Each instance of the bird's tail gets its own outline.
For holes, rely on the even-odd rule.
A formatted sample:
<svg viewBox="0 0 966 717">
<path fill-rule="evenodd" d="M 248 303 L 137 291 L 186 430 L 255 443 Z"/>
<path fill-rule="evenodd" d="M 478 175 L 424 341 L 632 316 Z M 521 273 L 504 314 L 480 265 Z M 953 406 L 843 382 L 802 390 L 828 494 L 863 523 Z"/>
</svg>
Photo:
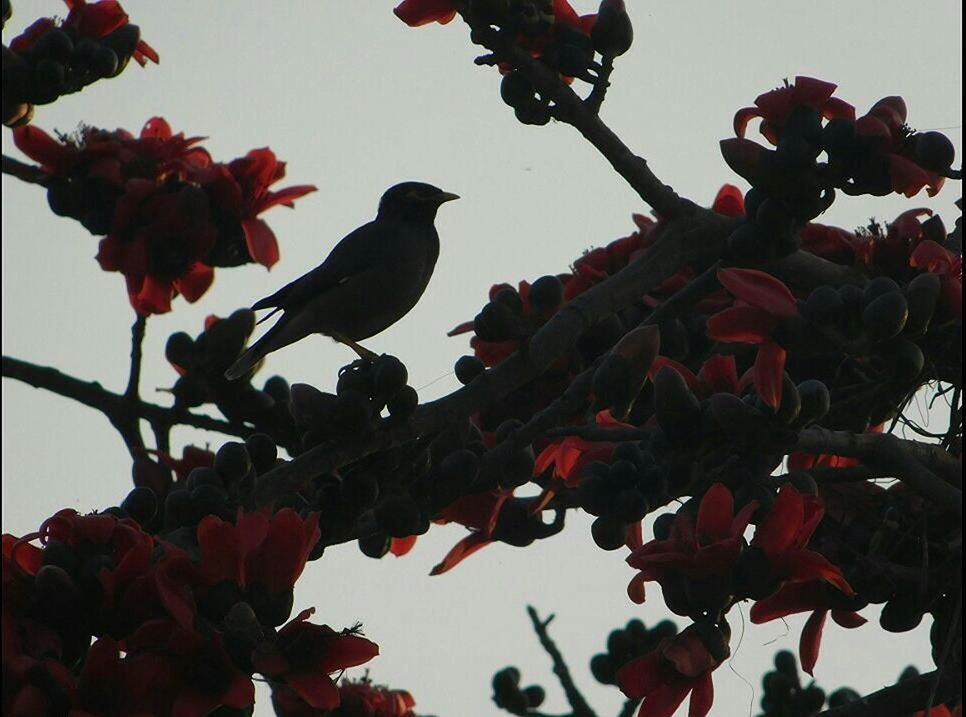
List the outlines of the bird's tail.
<svg viewBox="0 0 966 717">
<path fill-rule="evenodd" d="M 251 372 L 267 354 L 279 347 L 274 344 L 274 340 L 279 332 L 281 321 L 274 326 L 261 338 L 244 352 L 225 372 L 224 376 L 229 380 L 236 380 Z"/>
</svg>

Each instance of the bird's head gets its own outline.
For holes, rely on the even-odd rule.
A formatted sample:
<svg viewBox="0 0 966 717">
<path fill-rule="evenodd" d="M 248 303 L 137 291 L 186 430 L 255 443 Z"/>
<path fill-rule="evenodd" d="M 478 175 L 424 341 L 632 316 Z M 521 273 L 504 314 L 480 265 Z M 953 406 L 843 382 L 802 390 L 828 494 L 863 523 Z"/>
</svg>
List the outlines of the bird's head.
<svg viewBox="0 0 966 717">
<path fill-rule="evenodd" d="M 456 194 L 446 192 L 430 184 L 419 182 L 404 182 L 389 188 L 383 195 L 380 201 L 378 212 L 379 217 L 402 219 L 413 221 L 424 221 L 432 223 L 441 204 L 459 198 Z"/>
</svg>

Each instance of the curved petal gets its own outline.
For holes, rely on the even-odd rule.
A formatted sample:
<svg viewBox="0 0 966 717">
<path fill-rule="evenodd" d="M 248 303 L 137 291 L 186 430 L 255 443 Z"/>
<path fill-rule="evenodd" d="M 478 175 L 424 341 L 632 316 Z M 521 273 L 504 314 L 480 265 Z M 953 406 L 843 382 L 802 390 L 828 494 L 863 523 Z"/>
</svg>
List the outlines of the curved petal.
<svg viewBox="0 0 966 717">
<path fill-rule="evenodd" d="M 214 269 L 200 262 L 195 262 L 188 267 L 185 273 L 173 282 L 174 286 L 185 298 L 189 303 L 193 303 L 202 297 L 213 283 L 214 275 Z"/>
<path fill-rule="evenodd" d="M 859 627 L 867 623 L 867 619 L 853 611 L 832 609 L 831 612 L 832 620 L 842 627 L 852 629 Z"/>
<path fill-rule="evenodd" d="M 775 558 L 773 562 L 774 569 L 782 576 L 795 581 L 804 581 L 823 580 L 833 585 L 847 595 L 852 596 L 856 594 L 854 590 L 845 578 L 840 569 L 819 553 L 808 550 L 801 550 L 783 554 Z"/>
<path fill-rule="evenodd" d="M 253 260 L 267 268 L 271 268 L 279 259 L 279 251 L 277 241 L 273 232 L 263 220 L 256 218 L 248 218 L 241 221 L 248 251 Z"/>
<path fill-rule="evenodd" d="M 306 670 L 285 675 L 285 683 L 293 689 L 303 701 L 313 708 L 318 709 L 329 710 L 338 707 L 340 700 L 339 691 L 332 679 L 327 675 L 315 670 Z"/>
<path fill-rule="evenodd" d="M 712 677 L 712 672 L 707 672 L 702 677 L 698 678 L 692 690 L 689 708 L 688 717 L 706 717 L 709 713 L 713 704 L 714 692 Z"/>
<path fill-rule="evenodd" d="M 783 282 L 770 274 L 759 270 L 738 268 L 724 268 L 717 271 L 718 278 L 722 285 L 735 296 L 748 304 L 765 310 L 774 316 L 784 318 L 795 317 L 798 313 L 795 297 Z"/>
<path fill-rule="evenodd" d="M 647 696 L 662 685 L 666 681 L 667 671 L 664 667 L 664 660 L 659 651 L 655 650 L 631 660 L 617 671 L 617 684 L 624 694 L 631 698 L 642 698 Z"/>
<path fill-rule="evenodd" d="M 429 575 L 439 575 L 446 572 L 474 553 L 494 541 L 481 531 L 476 531 L 465 537 L 458 542 L 431 571 Z"/>
<path fill-rule="evenodd" d="M 757 527 L 752 543 L 755 547 L 759 547 L 771 558 L 785 552 L 794 542 L 796 536 L 801 528 L 804 516 L 804 502 L 800 493 L 791 484 L 786 484 L 781 489 L 765 521 Z"/>
<path fill-rule="evenodd" d="M 728 184 L 724 184 L 719 190 L 712 204 L 712 211 L 725 216 L 734 217 L 744 216 L 745 212 L 743 194 L 739 188 L 734 185 Z"/>
<path fill-rule="evenodd" d="M 723 483 L 715 483 L 710 487 L 701 500 L 698 513 L 696 527 L 696 538 L 699 545 L 708 542 L 714 542 L 730 536 L 731 523 L 734 516 L 734 500 L 731 492 Z"/>
<path fill-rule="evenodd" d="M 714 354 L 704 362 L 698 374 L 698 381 L 711 393 L 720 392 L 733 393 L 737 390 L 738 382 L 736 363 L 733 355 Z"/>
<path fill-rule="evenodd" d="M 755 602 L 750 611 L 750 621 L 755 624 L 761 624 L 790 615 L 814 610 L 823 607 L 827 600 L 826 587 L 819 581 L 805 583 L 786 583 L 773 594 Z"/>
<path fill-rule="evenodd" d="M 413 535 L 402 538 L 391 538 L 389 552 L 393 554 L 396 557 L 401 557 L 409 553 L 414 546 L 417 540 L 417 535 Z"/>
<path fill-rule="evenodd" d="M 774 342 L 766 341 L 759 346 L 754 366 L 754 379 L 756 390 L 764 402 L 773 409 L 777 410 L 781 404 L 784 370 L 786 359 L 786 350 Z"/>
<path fill-rule="evenodd" d="M 748 124 L 753 118 L 762 116 L 760 110 L 756 107 L 747 107 L 737 111 L 733 120 L 733 126 L 735 133 L 738 138 L 744 138 L 746 133 Z"/>
<path fill-rule="evenodd" d="M 706 325 L 706 333 L 710 339 L 731 343 L 740 343 L 761 344 L 770 340 L 772 333 L 778 325 L 778 320 L 767 311 L 753 306 L 738 306 L 725 309 L 708 318 Z"/>
<path fill-rule="evenodd" d="M 828 612 L 827 610 L 816 610 L 809 618 L 801 633 L 799 653 L 800 660 L 803 671 L 812 676 L 814 668 L 817 662 L 823 629 Z"/>
<path fill-rule="evenodd" d="M 456 13 L 452 0 L 403 0 L 393 11 L 396 16 L 410 27 L 417 27 L 434 22 L 444 24 L 452 20 Z"/>
</svg>

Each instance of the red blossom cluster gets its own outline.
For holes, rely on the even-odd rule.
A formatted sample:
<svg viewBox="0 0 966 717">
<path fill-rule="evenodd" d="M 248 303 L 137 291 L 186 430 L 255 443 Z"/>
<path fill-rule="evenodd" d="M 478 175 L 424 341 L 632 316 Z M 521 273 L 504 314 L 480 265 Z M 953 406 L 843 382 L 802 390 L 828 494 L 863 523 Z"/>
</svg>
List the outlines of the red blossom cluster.
<svg viewBox="0 0 966 717">
<path fill-rule="evenodd" d="M 244 157 L 225 163 L 214 162 L 206 150 L 196 146 L 203 138 L 175 134 L 163 118 L 151 118 L 136 137 L 124 130 L 82 129 L 76 137 L 53 138 L 35 126 L 14 129 L 14 140 L 19 149 L 38 163 L 47 175 L 48 199 L 54 212 L 77 219 L 93 234 L 103 234 L 97 256 L 101 269 L 124 274 L 131 304 L 140 315 L 168 312 L 173 298 L 181 293 L 190 302 L 198 300 L 213 282 L 214 268 L 257 262 L 269 268 L 279 259 L 276 237 L 259 214 L 278 204 L 292 207 L 295 200 L 316 189 L 310 185 L 297 185 L 274 192 L 268 188 L 285 176 L 285 167 L 268 148 L 252 150 Z"/>
<path fill-rule="evenodd" d="M 379 652 L 376 645 L 351 631 L 341 632 L 306 621 L 314 610 L 305 610 L 277 631 L 272 628 L 287 622 L 292 605 L 292 589 L 320 536 L 315 513 L 304 518 L 289 508 L 274 514 L 240 512 L 233 523 L 212 515 L 203 519 L 194 532 L 155 538 L 134 520 L 109 514 L 82 515 L 66 509 L 44 522 L 37 533 L 18 538 L 3 534 L 4 715 L 32 715 L 71 710 L 71 715 L 103 714 L 206 715 L 219 706 L 246 708 L 254 702 L 253 672 L 261 673 L 271 684 L 289 689 L 316 710 L 338 707 L 340 694 L 329 674 L 366 662 Z"/>
<path fill-rule="evenodd" d="M 416 717 L 414 710 L 415 702 L 411 694 L 404 690 L 391 689 L 387 687 L 376 685 L 367 679 L 356 681 L 344 679 L 338 684 L 339 698 L 339 706 L 332 709 L 315 709 L 302 700 L 290 689 L 276 687 L 273 691 L 273 705 L 277 714 L 281 717 Z"/>
</svg>

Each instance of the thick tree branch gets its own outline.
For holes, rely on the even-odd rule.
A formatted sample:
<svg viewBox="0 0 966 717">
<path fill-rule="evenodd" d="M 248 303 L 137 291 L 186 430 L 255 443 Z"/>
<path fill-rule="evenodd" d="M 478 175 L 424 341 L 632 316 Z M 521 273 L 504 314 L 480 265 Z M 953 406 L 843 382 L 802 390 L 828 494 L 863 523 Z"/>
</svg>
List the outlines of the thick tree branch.
<svg viewBox="0 0 966 717">
<path fill-rule="evenodd" d="M 54 368 L 37 365 L 7 356 L 2 356 L 2 376 L 72 399 L 101 412 L 115 426 L 131 417 L 149 422 L 154 427 L 167 427 L 175 425 L 183 425 L 240 437 L 246 436 L 252 431 L 241 426 L 205 416 L 179 411 L 138 400 L 128 400 L 122 395 L 106 390 L 97 382 L 86 382 L 63 373 Z"/>
<path fill-rule="evenodd" d="M 540 375 L 559 357 L 567 354 L 586 330 L 608 316 L 638 300 L 681 268 L 699 261 L 713 261 L 737 221 L 709 212 L 686 217 L 661 227 L 659 239 L 641 256 L 623 269 L 572 300 L 548 321 L 531 339 L 526 356 L 518 352 L 451 394 L 420 406 L 407 423 L 379 430 L 367 436 L 318 446 L 259 477 L 255 499 L 259 504 L 299 489 L 309 480 L 367 455 L 438 431 L 481 410 L 486 405 Z"/>
<path fill-rule="evenodd" d="M 583 697 L 576 685 L 570 673 L 563 656 L 549 635 L 547 627 L 553 619 L 553 615 L 544 621 L 540 619 L 535 609 L 531 606 L 527 606 L 527 611 L 542 646 L 551 658 L 553 665 L 553 670 L 561 684 L 572 710 L 572 717 L 597 717 L 594 712 Z"/>
<path fill-rule="evenodd" d="M 132 337 L 132 344 L 130 357 L 131 361 L 128 382 L 124 394 L 127 399 L 139 399 L 139 388 L 142 360 L 142 346 L 145 333 L 146 323 L 146 317 L 138 315 L 131 329 Z"/>
<path fill-rule="evenodd" d="M 938 676 L 935 671 L 896 684 L 865 696 L 861 700 L 821 712 L 817 717 L 880 717 L 884 715 L 896 715 L 911 714 L 925 708 Z M 962 676 L 957 669 L 941 676 L 935 696 L 936 703 L 943 703 L 962 697 Z"/>
<path fill-rule="evenodd" d="M 938 470 L 945 478 L 952 463 L 958 463 L 938 445 L 900 439 L 892 434 L 867 433 L 857 434 L 841 431 L 832 431 L 819 427 L 811 427 L 800 432 L 795 449 L 806 452 L 847 456 L 857 458 L 873 469 L 888 470 L 922 496 L 934 502 L 940 507 L 962 515 L 961 473 L 959 484 L 955 486 L 932 471 Z"/>
</svg>

